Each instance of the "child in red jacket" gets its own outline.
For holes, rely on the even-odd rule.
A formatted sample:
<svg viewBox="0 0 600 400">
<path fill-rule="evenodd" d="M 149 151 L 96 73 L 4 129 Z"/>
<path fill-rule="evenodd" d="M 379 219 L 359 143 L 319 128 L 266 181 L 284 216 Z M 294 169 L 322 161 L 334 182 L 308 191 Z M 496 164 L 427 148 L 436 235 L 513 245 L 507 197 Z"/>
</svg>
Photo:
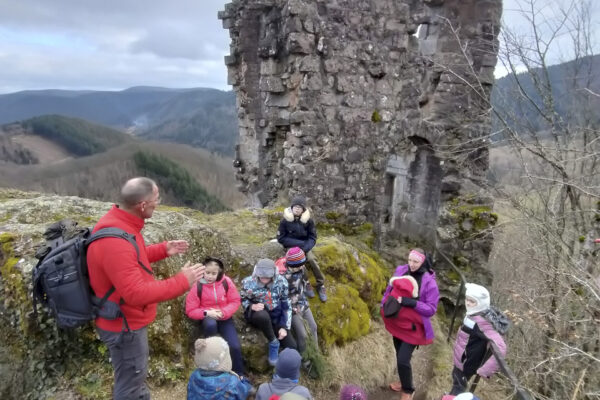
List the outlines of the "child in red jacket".
<svg viewBox="0 0 600 400">
<path fill-rule="evenodd" d="M 402 306 L 398 300 L 404 297 L 409 298 L 417 298 L 419 291 L 418 283 L 412 276 L 406 275 L 404 276 L 392 277 L 389 282 L 392 287 L 391 291 L 381 310 L 381 312 L 386 329 L 395 337 L 405 342 L 415 345 L 424 345 L 432 343 L 432 339 L 426 339 L 425 337 L 423 320 L 414 308 Z"/>
<path fill-rule="evenodd" d="M 224 264 L 220 259 L 209 257 L 204 260 L 205 271 L 204 278 L 193 285 L 186 298 L 186 313 L 189 318 L 201 321 L 205 337 L 215 336 L 218 332 L 228 343 L 233 366 L 232 370 L 241 377 L 245 374 L 240 342 L 232 317 L 240 306 L 241 302 L 239 292 L 231 279 L 224 274 Z"/>
</svg>

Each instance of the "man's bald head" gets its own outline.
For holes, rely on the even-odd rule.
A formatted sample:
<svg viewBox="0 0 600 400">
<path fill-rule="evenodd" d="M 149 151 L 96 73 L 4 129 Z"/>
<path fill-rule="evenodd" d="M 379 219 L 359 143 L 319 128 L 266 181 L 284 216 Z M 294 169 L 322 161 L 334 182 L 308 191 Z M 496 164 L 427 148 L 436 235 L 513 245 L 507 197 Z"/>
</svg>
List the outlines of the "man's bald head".
<svg viewBox="0 0 600 400">
<path fill-rule="evenodd" d="M 151 198 L 155 187 L 157 187 L 156 183 L 151 179 L 144 177 L 138 177 L 128 180 L 121 189 L 120 196 L 120 203 L 125 209 L 130 209 L 141 202 Z"/>
</svg>

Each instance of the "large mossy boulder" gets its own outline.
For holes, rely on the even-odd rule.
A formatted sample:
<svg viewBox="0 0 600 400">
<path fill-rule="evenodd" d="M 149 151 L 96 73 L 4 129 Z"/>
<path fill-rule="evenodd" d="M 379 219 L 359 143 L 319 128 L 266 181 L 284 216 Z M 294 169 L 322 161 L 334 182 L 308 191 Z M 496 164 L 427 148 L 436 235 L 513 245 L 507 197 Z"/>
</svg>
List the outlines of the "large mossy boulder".
<svg viewBox="0 0 600 400">
<path fill-rule="evenodd" d="M 43 242 L 43 232 L 49 224 L 68 217 L 83 226 L 92 226 L 112 205 L 107 203 L 73 197 L 65 197 L 0 189 L 0 320 L 4 339 L 0 345 L 0 399 L 60 397 L 63 385 L 85 398 L 110 398 L 112 375 L 107 349 L 97 337 L 92 325 L 68 331 L 57 329 L 53 320 L 44 312 L 32 314 L 31 275 L 36 262 L 35 251 Z M 210 255 L 222 258 L 228 267 L 227 273 L 237 284 L 252 271 L 252 267 L 259 258 L 267 257 L 276 258 L 283 255 L 283 249 L 273 241 L 282 210 L 241 210 L 207 216 L 195 210 L 160 206 L 142 231 L 147 243 L 179 238 L 189 240 L 191 247 L 187 254 L 170 258 L 152 265 L 158 278 L 169 276 L 177 272 L 186 261 L 197 262 Z M 352 340 L 369 333 L 370 319 L 376 312 L 376 304 L 385 285 L 387 271 L 379 258 L 359 236 L 348 238 L 333 229 L 321 234 L 314 252 L 327 279 L 329 301 L 321 304 L 317 298 L 311 301 L 323 348 Z M 159 305 L 156 321 L 149 325 L 150 357 L 150 379 L 155 384 L 185 381 L 192 370 L 191 344 L 198 334 L 197 325 L 185 316 L 183 296 Z M 239 311 L 235 317 L 248 367 L 257 372 L 267 372 L 265 339 L 259 332 L 247 326 Z"/>
</svg>

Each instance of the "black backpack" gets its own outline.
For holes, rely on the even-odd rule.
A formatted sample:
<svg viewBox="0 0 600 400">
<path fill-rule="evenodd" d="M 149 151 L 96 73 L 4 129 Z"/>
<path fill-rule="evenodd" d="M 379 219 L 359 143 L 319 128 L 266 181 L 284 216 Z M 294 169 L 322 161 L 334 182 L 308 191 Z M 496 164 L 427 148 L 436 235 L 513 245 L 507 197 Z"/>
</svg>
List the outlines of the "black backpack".
<svg viewBox="0 0 600 400">
<path fill-rule="evenodd" d="M 128 330 L 128 326 L 118 304 L 106 299 L 115 291 L 114 285 L 102 298 L 96 297 L 90 286 L 86 255 L 88 246 L 94 241 L 103 238 L 112 237 L 121 238 L 128 241 L 136 250 L 138 257 L 138 262 L 145 271 L 151 274 L 153 273 L 139 261 L 139 249 L 135 240 L 135 236 L 117 228 L 103 228 L 92 234 L 89 228 L 81 229 L 69 237 L 68 232 L 69 223 L 72 227 L 77 224 L 67 220 L 58 222 L 49 226 L 44 235 L 47 241 L 46 245 L 41 247 L 36 254 L 39 261 L 33 271 L 33 313 L 37 315 L 37 303 L 43 304 L 55 319 L 60 328 L 73 328 L 83 325 L 97 317 L 112 319 L 123 317 L 124 321 L 124 328 Z"/>
</svg>

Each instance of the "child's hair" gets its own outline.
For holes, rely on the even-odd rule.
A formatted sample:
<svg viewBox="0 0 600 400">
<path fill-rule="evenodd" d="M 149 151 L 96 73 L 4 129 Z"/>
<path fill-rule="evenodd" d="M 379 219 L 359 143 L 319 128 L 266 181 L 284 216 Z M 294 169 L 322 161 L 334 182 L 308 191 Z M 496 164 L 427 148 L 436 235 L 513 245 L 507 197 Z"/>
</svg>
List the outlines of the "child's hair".
<svg viewBox="0 0 600 400">
<path fill-rule="evenodd" d="M 204 259 L 203 263 L 206 267 L 209 263 L 213 263 L 217 265 L 219 269 L 219 272 L 217 276 L 216 281 L 220 281 L 222 278 L 224 274 L 224 265 L 223 261 L 217 258 L 208 256 Z"/>
</svg>

